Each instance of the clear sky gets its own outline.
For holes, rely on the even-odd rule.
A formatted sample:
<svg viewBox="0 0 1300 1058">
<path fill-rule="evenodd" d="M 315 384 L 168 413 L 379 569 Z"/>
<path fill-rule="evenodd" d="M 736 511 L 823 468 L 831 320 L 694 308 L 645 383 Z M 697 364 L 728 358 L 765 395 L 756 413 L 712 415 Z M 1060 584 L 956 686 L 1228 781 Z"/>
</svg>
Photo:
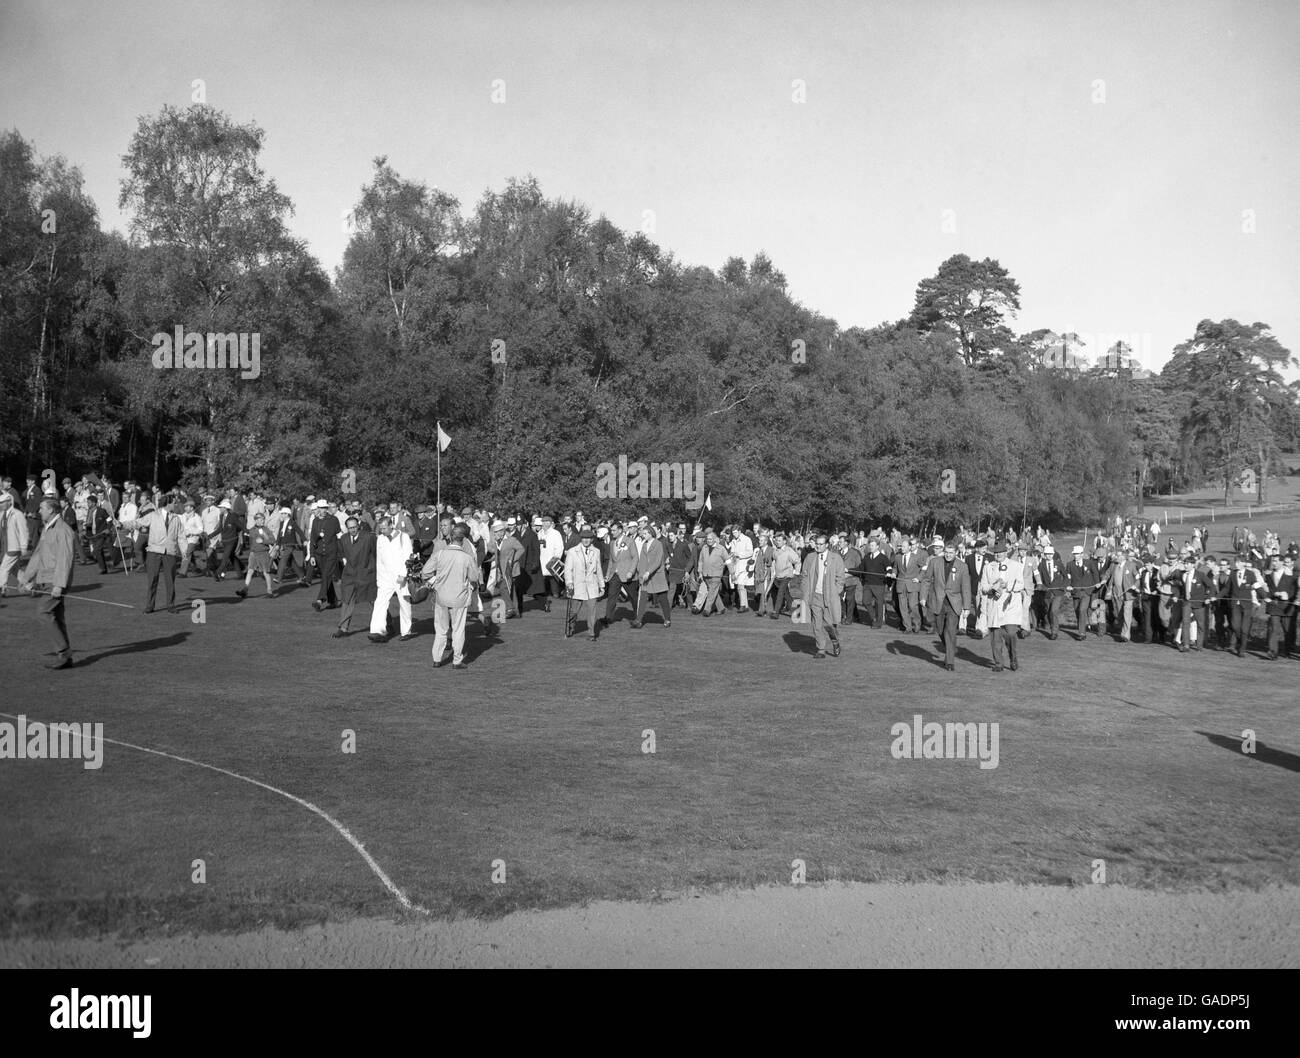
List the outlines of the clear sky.
<svg viewBox="0 0 1300 1058">
<path fill-rule="evenodd" d="M 1284 345 L 1300 356 L 1300 3 L 1109 0 L 890 3 L 676 0 L 448 3 L 224 1 L 220 3 L 0 0 L 0 127 L 18 128 L 42 154 L 62 153 L 81 168 L 106 226 L 125 229 L 117 203 L 122 156 L 140 116 L 191 102 L 192 80 L 204 79 L 207 102 L 267 131 L 262 164 L 297 207 L 292 226 L 332 273 L 348 240 L 342 219 L 382 153 L 401 174 L 453 192 L 467 209 L 511 176 L 536 175 L 547 196 L 577 199 L 628 231 L 641 228 L 652 210 L 655 240 L 685 262 L 718 268 L 728 256 L 767 251 L 801 302 L 849 327 L 896 319 L 910 312 L 916 284 L 954 252 L 998 259 L 1021 284 L 1023 308 L 1013 326 L 1129 335 L 1141 362 L 1157 368 L 1205 317 L 1269 322 Z M 504 81 L 505 102 L 491 100 L 497 80 Z"/>
</svg>

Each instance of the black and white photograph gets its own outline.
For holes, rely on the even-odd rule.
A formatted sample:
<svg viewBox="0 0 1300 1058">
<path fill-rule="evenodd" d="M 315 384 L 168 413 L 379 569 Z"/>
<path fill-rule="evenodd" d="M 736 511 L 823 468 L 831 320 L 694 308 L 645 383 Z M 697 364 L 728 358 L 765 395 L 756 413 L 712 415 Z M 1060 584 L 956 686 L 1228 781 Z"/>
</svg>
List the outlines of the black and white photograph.
<svg viewBox="0 0 1300 1058">
<path fill-rule="evenodd" d="M 1268 1019 L 1249 983 L 1300 965 L 1300 646 L 1300 5 L 1280 0 L 561 1 L 0 1 L 0 969 L 112 973 L 62 986 L 34 1016 L 53 1033 L 150 1035 L 147 983 L 187 969 L 765 969 L 1150 971 L 1151 986 L 1096 1007 L 1100 1039 L 1162 1031 L 1254 1036 Z M 1214 971 L 1215 988 L 1168 984 L 1181 970 Z"/>
</svg>

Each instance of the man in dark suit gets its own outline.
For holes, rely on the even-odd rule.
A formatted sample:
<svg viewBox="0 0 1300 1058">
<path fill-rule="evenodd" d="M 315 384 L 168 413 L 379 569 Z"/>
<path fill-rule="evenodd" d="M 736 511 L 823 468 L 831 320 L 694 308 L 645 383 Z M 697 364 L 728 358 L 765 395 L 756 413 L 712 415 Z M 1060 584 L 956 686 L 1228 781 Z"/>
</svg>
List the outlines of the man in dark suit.
<svg viewBox="0 0 1300 1058">
<path fill-rule="evenodd" d="M 276 582 L 284 582 L 287 570 L 295 565 L 299 571 L 298 584 L 307 587 L 307 568 L 304 557 L 306 543 L 304 535 L 291 511 L 287 507 L 281 509 L 281 519 L 276 538 L 276 545 L 278 552 Z"/>
<path fill-rule="evenodd" d="M 18 582 L 24 591 L 32 592 L 35 584 L 49 584 L 51 593 L 42 599 L 37 610 L 42 621 L 48 622 L 55 653 L 54 660 L 47 664 L 46 668 L 61 669 L 72 666 L 72 654 L 64 613 L 65 594 L 71 586 L 75 567 L 76 534 L 61 517 L 58 500 L 53 497 L 45 497 L 38 508 L 42 524 L 40 540 Z"/>
<path fill-rule="evenodd" d="M 1086 640 L 1088 633 L 1089 615 L 1093 596 L 1099 586 L 1100 577 L 1095 561 L 1085 557 L 1083 546 L 1075 545 L 1072 550 L 1072 558 L 1065 571 L 1067 590 L 1075 611 L 1077 630 L 1076 637 L 1079 642 Z M 1098 638 L 1103 633 L 1097 631 Z"/>
<path fill-rule="evenodd" d="M 1238 552 L 1234 560 L 1234 569 L 1231 575 L 1228 588 L 1229 611 L 1232 633 L 1232 651 L 1241 658 L 1249 643 L 1254 605 L 1267 591 L 1267 585 L 1258 570 L 1248 564 L 1247 555 Z"/>
<path fill-rule="evenodd" d="M 1059 556 L 1054 550 L 1049 549 L 1045 552 L 1035 572 L 1035 583 L 1042 594 L 1042 611 L 1047 629 L 1049 639 L 1056 640 L 1059 634 L 1061 611 L 1068 584 Z"/>
<path fill-rule="evenodd" d="M 545 610 L 549 612 L 550 602 L 545 590 L 545 582 L 540 560 L 540 540 L 537 531 L 541 526 L 540 516 L 534 516 L 532 524 L 524 524 L 519 536 L 524 548 L 522 563 L 522 575 L 515 581 L 518 615 L 523 616 L 523 603 L 525 595 L 531 593 L 535 598 L 541 595 Z"/>
<path fill-rule="evenodd" d="M 1211 638 L 1209 606 L 1217 596 L 1217 577 L 1203 553 L 1198 556 L 1193 556 L 1194 565 L 1191 576 L 1187 606 L 1187 618 L 1184 629 L 1184 640 L 1185 644 L 1190 634 L 1190 622 L 1195 621 L 1197 628 L 1197 641 L 1191 646 L 1191 650 L 1201 650 Z"/>
<path fill-rule="evenodd" d="M 322 499 L 316 501 L 314 515 L 309 526 L 308 537 L 308 561 L 314 561 L 322 580 L 317 598 L 312 605 L 317 612 L 338 606 L 338 597 L 334 583 L 339 575 L 339 539 L 341 528 L 338 519 L 330 512 L 328 502 Z"/>
<path fill-rule="evenodd" d="M 209 546 L 207 572 L 216 580 L 224 578 L 227 569 L 233 565 L 237 572 L 243 572 L 243 566 L 236 554 L 241 536 L 245 528 L 242 518 L 233 511 L 229 499 L 224 499 L 219 506 L 220 518 L 216 534 L 218 538 L 217 546 Z"/>
<path fill-rule="evenodd" d="M 1269 623 L 1268 656 L 1270 660 L 1276 660 L 1287 637 L 1287 624 L 1294 614 L 1297 585 L 1295 576 L 1284 569 L 1281 557 L 1275 554 L 1271 556 L 1271 569 L 1264 576 L 1267 594 L 1266 609 Z"/>
<path fill-rule="evenodd" d="M 978 586 L 983 574 L 983 567 L 987 560 L 987 540 L 983 537 L 978 537 L 975 542 L 973 552 L 966 557 L 972 599 L 974 608 L 975 628 L 974 637 L 983 639 L 987 632 L 987 623 L 983 608 L 983 602 L 978 592 Z"/>
<path fill-rule="evenodd" d="M 86 521 L 86 535 L 89 542 L 92 558 L 98 559 L 100 575 L 105 575 L 109 572 L 108 563 L 112 558 L 112 547 L 110 541 L 113 532 L 111 514 L 101 504 L 101 496 L 97 493 L 92 493 L 89 498 Z"/>
<path fill-rule="evenodd" d="M 1143 564 L 1138 573 L 1138 594 L 1143 638 L 1145 643 L 1164 642 L 1165 633 L 1159 618 L 1160 573 L 1153 554 L 1148 550 L 1143 557 Z"/>
<path fill-rule="evenodd" d="M 932 616 L 944 647 L 946 671 L 954 671 L 956 643 L 961 614 L 972 608 L 972 595 L 969 576 L 969 566 L 957 558 L 955 542 L 950 541 L 945 544 L 942 556 L 932 558 L 925 573 L 922 596 L 926 601 L 926 608 Z"/>
<path fill-rule="evenodd" d="M 339 542 L 338 549 L 343 568 L 340 588 L 342 601 L 342 614 L 334 638 L 341 638 L 349 633 L 351 619 L 357 604 L 372 610 L 377 594 L 376 535 L 361 525 L 356 514 L 347 516 L 347 532 Z"/>
<path fill-rule="evenodd" d="M 862 560 L 863 606 L 869 616 L 868 624 L 877 629 L 885 627 L 885 604 L 888 593 L 887 577 L 890 566 L 890 558 L 881 550 L 879 538 L 873 534 L 868 538 L 867 551 Z"/>
</svg>

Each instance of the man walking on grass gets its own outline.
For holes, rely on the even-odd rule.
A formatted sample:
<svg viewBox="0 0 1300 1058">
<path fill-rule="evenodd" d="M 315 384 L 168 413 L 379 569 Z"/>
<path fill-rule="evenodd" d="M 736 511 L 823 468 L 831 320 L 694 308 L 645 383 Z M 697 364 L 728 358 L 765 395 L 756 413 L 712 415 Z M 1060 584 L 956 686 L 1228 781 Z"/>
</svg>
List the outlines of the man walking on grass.
<svg viewBox="0 0 1300 1058">
<path fill-rule="evenodd" d="M 450 629 L 453 670 L 465 670 L 464 651 L 466 617 L 471 598 L 476 593 L 480 574 L 478 562 L 463 546 L 467 531 L 463 524 L 456 524 L 451 529 L 450 546 L 436 550 L 425 564 L 421 575 L 431 586 L 435 594 L 435 639 L 432 649 L 434 668 L 443 664 Z"/>
<path fill-rule="evenodd" d="M 843 559 L 839 553 L 830 551 L 826 533 L 818 533 L 815 538 L 815 550 L 805 558 L 803 566 L 801 604 L 806 607 L 811 619 L 816 647 L 815 659 L 820 660 L 826 657 L 828 646 L 833 657 L 840 657 L 841 651 L 838 629 L 841 619 L 840 603 L 846 575 Z"/>
</svg>

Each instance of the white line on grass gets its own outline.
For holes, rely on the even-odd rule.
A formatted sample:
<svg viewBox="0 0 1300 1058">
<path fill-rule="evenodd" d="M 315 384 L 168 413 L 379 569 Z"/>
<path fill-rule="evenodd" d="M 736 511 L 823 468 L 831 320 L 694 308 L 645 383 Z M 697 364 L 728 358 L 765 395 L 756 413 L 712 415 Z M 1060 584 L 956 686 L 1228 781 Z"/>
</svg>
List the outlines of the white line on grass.
<svg viewBox="0 0 1300 1058">
<path fill-rule="evenodd" d="M 372 871 L 405 909 L 424 915 L 431 914 L 428 910 L 412 902 L 402 890 L 396 886 L 359 840 L 342 824 L 317 806 L 306 800 L 269 784 L 218 766 L 170 753 L 101 736 L 101 741 L 204 768 L 242 781 L 282 796 L 298 804 L 324 819 L 358 852 Z M 17 716 L 0 712 L 0 716 L 17 721 Z M 82 732 L 76 730 L 78 737 Z"/>
</svg>

